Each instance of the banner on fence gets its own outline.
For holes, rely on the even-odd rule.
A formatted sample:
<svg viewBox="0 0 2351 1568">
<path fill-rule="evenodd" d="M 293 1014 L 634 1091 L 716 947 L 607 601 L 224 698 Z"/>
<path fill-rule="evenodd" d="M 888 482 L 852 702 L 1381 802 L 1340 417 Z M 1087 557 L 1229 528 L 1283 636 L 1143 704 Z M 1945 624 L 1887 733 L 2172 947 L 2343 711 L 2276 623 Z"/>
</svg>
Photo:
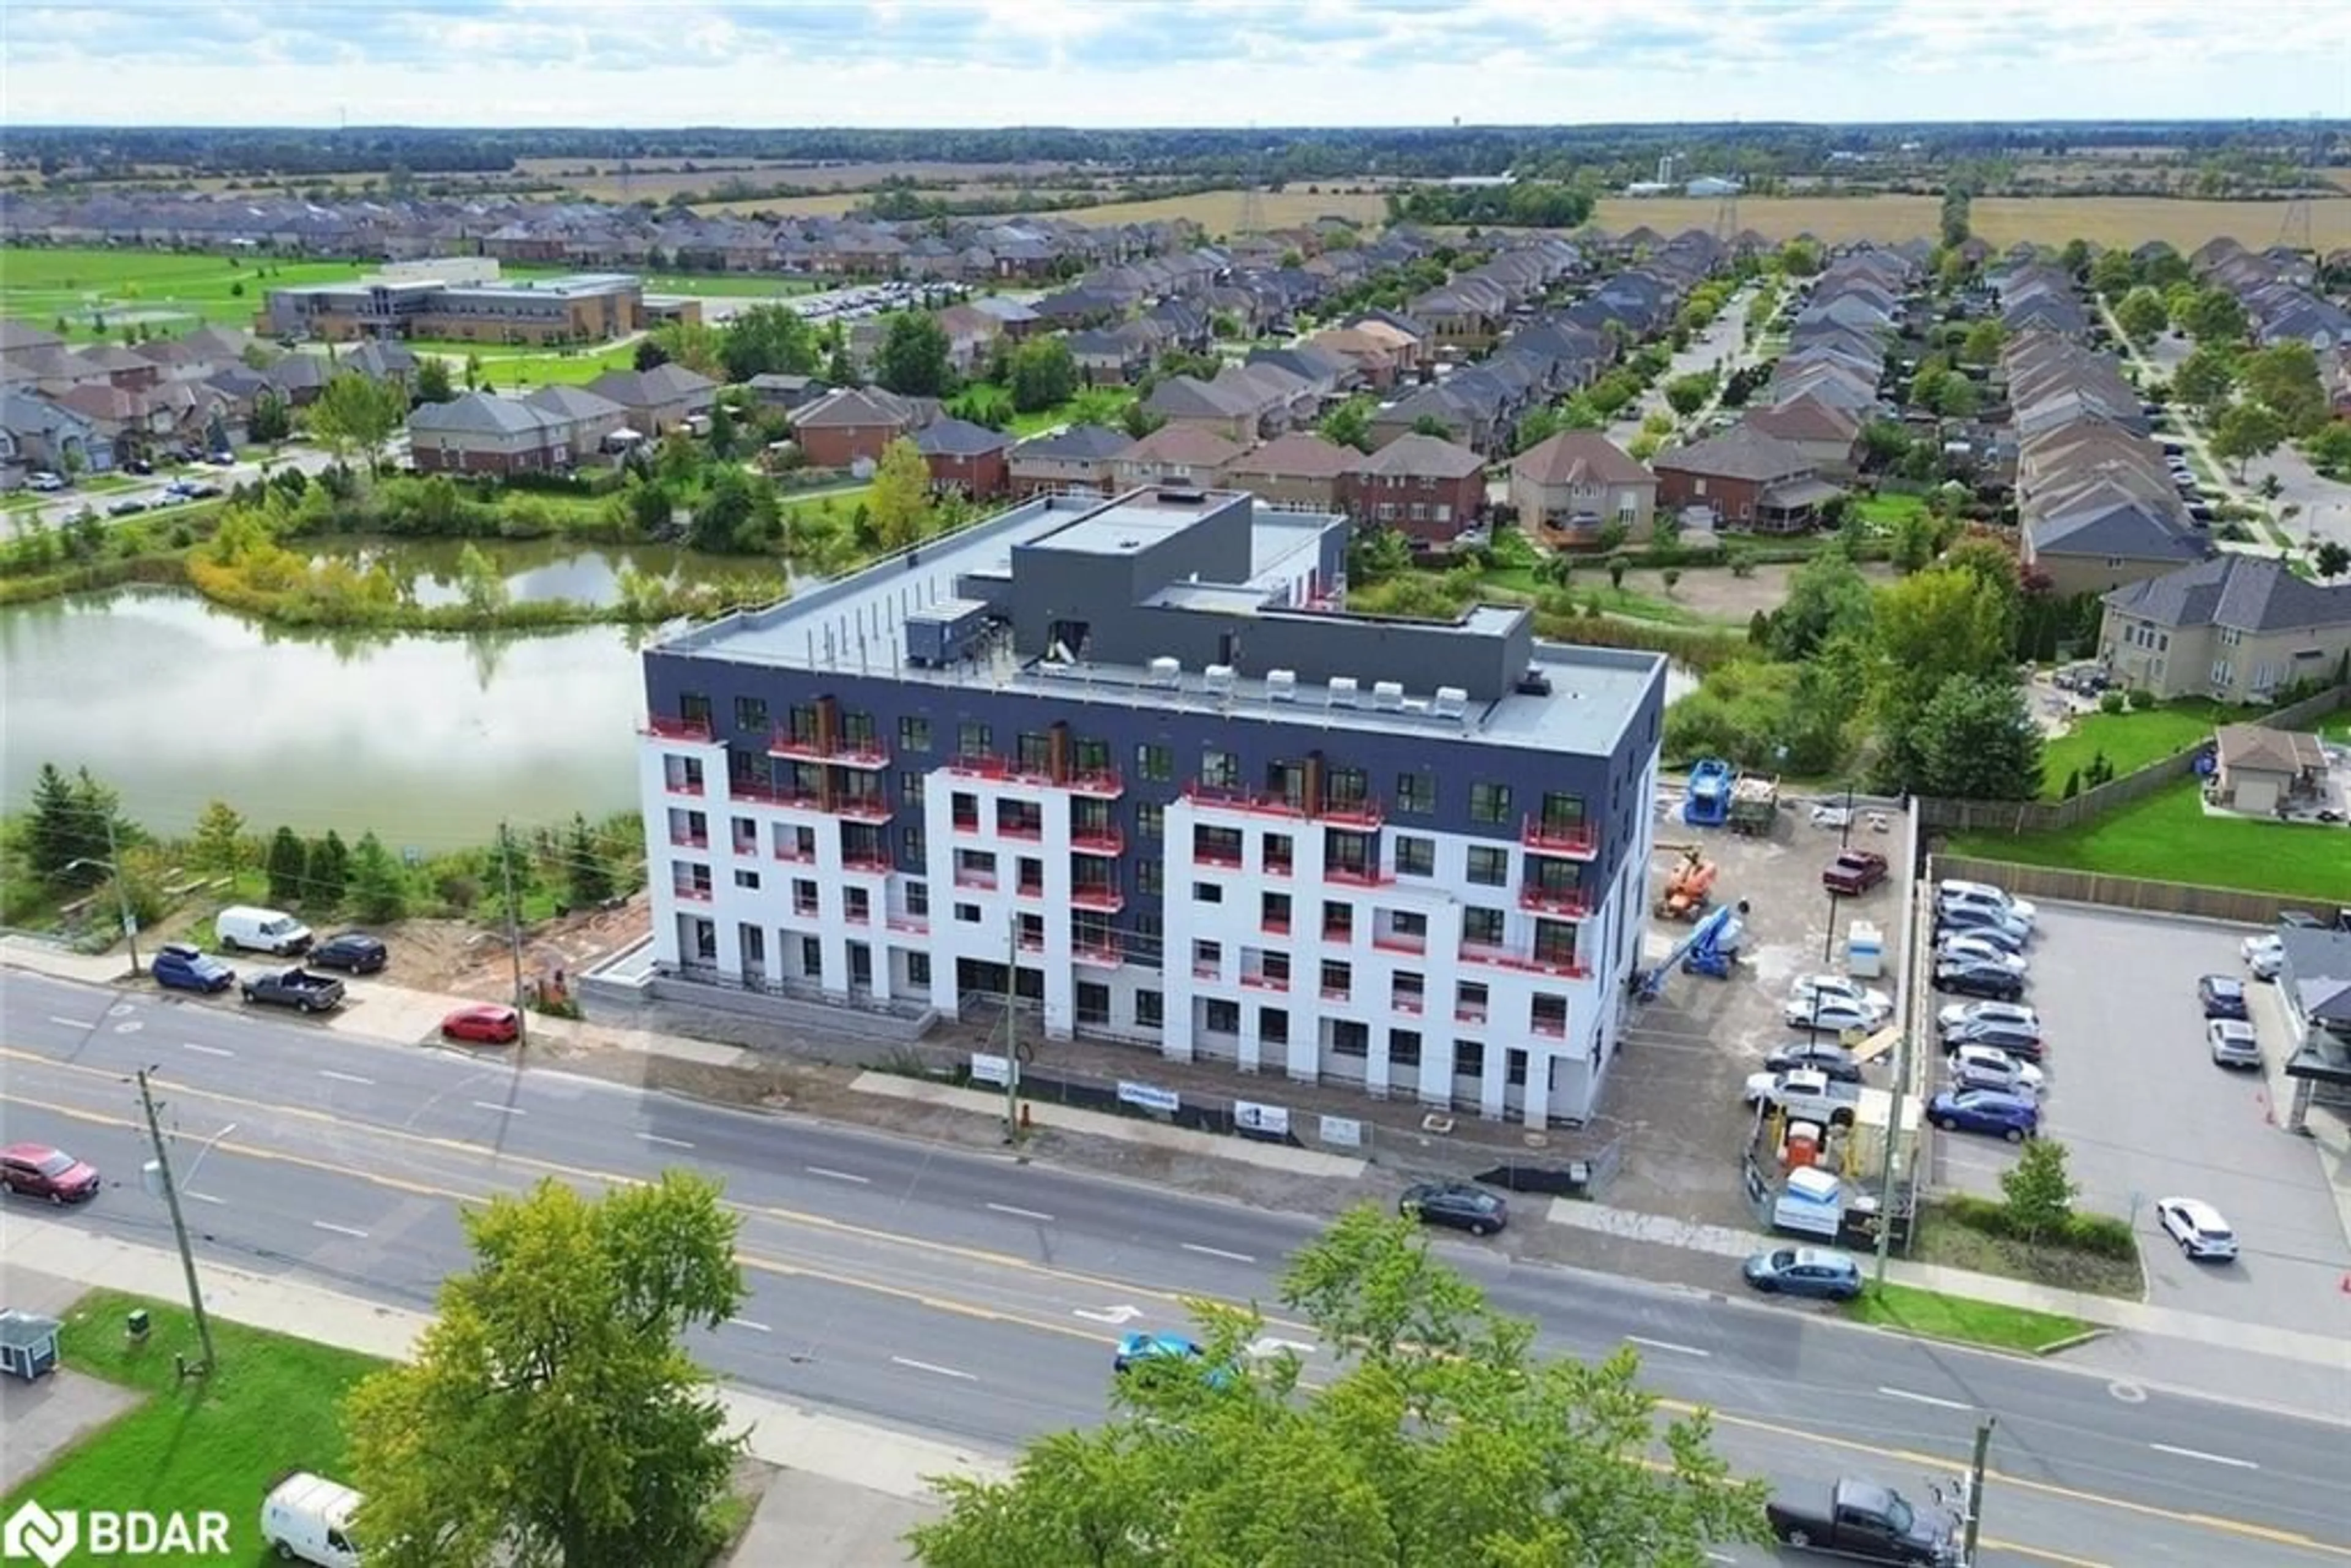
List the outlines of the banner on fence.
<svg viewBox="0 0 2351 1568">
<path fill-rule="evenodd" d="M 1142 1082 L 1123 1081 L 1117 1086 L 1117 1099 L 1121 1102 L 1151 1111 L 1172 1114 L 1180 1108 L 1180 1095 L 1176 1092 Z"/>
<path fill-rule="evenodd" d="M 1336 1146 L 1350 1147 L 1360 1147 L 1363 1140 L 1363 1123 L 1359 1120 L 1323 1115 L 1320 1119 L 1320 1138 L 1323 1143 Z"/>
<path fill-rule="evenodd" d="M 968 1071 L 972 1082 L 1004 1087 L 1009 1085 L 1013 1070 L 1012 1060 L 1004 1056 L 975 1051 L 970 1054 Z"/>
<path fill-rule="evenodd" d="M 1290 1133 L 1290 1113 L 1286 1107 L 1236 1100 L 1234 1106 L 1235 1125 L 1241 1131 L 1285 1138 Z"/>
</svg>

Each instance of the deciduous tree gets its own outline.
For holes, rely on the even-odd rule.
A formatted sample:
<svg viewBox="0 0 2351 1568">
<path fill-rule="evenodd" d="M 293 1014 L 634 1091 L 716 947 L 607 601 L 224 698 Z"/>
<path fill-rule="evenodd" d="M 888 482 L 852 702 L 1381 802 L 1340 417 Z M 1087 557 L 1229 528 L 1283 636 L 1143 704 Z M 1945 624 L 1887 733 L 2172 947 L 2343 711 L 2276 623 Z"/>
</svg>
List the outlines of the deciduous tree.
<svg viewBox="0 0 2351 1568">
<path fill-rule="evenodd" d="M 366 1497 L 355 1523 L 372 1568 L 435 1568 L 508 1560 L 562 1568 L 704 1562 L 715 1544 L 712 1516 L 740 1448 L 707 1376 L 679 1343 L 684 1333 L 726 1322 L 746 1296 L 734 1249 L 737 1223 L 707 1179 L 674 1170 L 653 1184 L 617 1187 L 594 1199 L 554 1180 L 463 1214 L 475 1267 L 446 1281 L 413 1360 L 368 1377 L 345 1404 L 351 1479 Z"/>
<path fill-rule="evenodd" d="M 2173 373 L 2171 387 L 2173 396 L 2209 420 L 2228 402 L 2237 379 L 2234 355 L 2222 344 L 2200 344 L 2181 361 Z"/>
<path fill-rule="evenodd" d="M 2068 1174 L 2067 1151 L 2062 1143 L 2047 1138 L 2034 1138 L 2020 1148 L 2016 1161 L 2000 1176 L 2007 1224 L 2031 1244 L 2064 1230 L 2080 1189 Z"/>
<path fill-rule="evenodd" d="M 2236 465 L 2239 483 L 2244 482 L 2247 465 L 2252 458 L 2273 454 L 2287 436 L 2286 425 L 2281 416 L 2263 403 L 2241 402 L 2225 410 L 2216 421 L 2210 444 L 2214 456 Z"/>
<path fill-rule="evenodd" d="M 2317 576 L 2327 580 L 2351 574 L 2351 548 L 2337 540 L 2329 539 L 2319 544 L 2314 553 L 2313 565 Z"/>
<path fill-rule="evenodd" d="M 1370 422 L 1377 405 L 1368 396 L 1355 396 L 1325 414 L 1319 428 L 1324 438 L 1337 444 L 1365 452 L 1370 451 L 1372 443 Z"/>
<path fill-rule="evenodd" d="M 2096 294 L 2110 300 L 2117 299 L 2131 289 L 2137 281 L 2132 257 L 2126 251 L 2111 249 L 2103 253 L 2092 262 L 2088 276 L 2090 285 Z"/>
<path fill-rule="evenodd" d="M 1960 674 L 1945 679 L 1920 710 L 1891 739 L 1889 753 L 1906 771 L 1898 785 L 1907 792 L 1974 800 L 2031 800 L 2038 794 L 2043 781 L 2043 737 L 2022 689 L 2015 683 Z"/>
<path fill-rule="evenodd" d="M 1789 661 L 1804 661 L 1834 635 L 1867 631 L 1874 613 L 1873 591 L 1852 559 L 1842 549 L 1829 549 L 1821 551 L 1792 575 L 1786 601 L 1773 615 L 1771 645 L 1774 657 Z"/>
<path fill-rule="evenodd" d="M 899 551 L 923 540 L 932 529 L 934 516 L 927 464 L 913 441 L 901 437 L 887 445 L 874 476 L 870 497 L 872 526 L 880 548 L 885 551 Z"/>
<path fill-rule="evenodd" d="M 814 374 L 823 355 L 815 333 L 805 317 L 783 305 L 755 305 L 737 313 L 722 330 L 717 347 L 719 361 L 729 382 L 746 382 L 759 374 Z"/>
<path fill-rule="evenodd" d="M 206 802 L 193 832 L 189 855 L 195 869 L 215 876 L 233 877 L 245 868 L 250 852 L 244 818 L 225 801 L 216 799 Z"/>
<path fill-rule="evenodd" d="M 2242 305 L 2230 290 L 2216 286 L 2197 289 L 2187 298 L 2184 308 L 2174 314 L 2175 324 L 2199 342 L 2236 343 L 2244 338 L 2247 323 Z"/>
<path fill-rule="evenodd" d="M 1538 1563 L 1646 1564 L 1702 1563 L 1708 1543 L 1760 1538 L 1761 1490 L 1730 1478 L 1701 1415 L 1661 1426 L 1629 1347 L 1602 1364 L 1544 1360 L 1532 1354 L 1533 1325 L 1497 1314 L 1478 1286 L 1435 1259 L 1412 1224 L 1363 1207 L 1342 1218 L 1324 1239 L 1296 1254 L 1280 1285 L 1280 1301 L 1317 1329 L 1341 1367 L 1330 1384 L 1305 1389 L 1295 1354 L 1255 1357 L 1249 1348 L 1263 1324 L 1252 1312 L 1196 1305 L 1207 1362 L 1150 1362 L 1120 1379 L 1109 1424 L 1034 1443 L 1006 1480 L 943 1479 L 946 1515 L 908 1533 L 918 1561 L 931 1568 L 1002 1568 L 1006 1564 L 1249 1563 L 1294 1568 L 1530 1568 Z"/>
<path fill-rule="evenodd" d="M 1051 409 L 1070 400 L 1077 391 L 1081 377 L 1065 339 L 1056 336 L 1032 339 L 1020 344 L 1008 357 L 1008 385 L 1013 406 L 1018 412 L 1033 413 Z"/>
<path fill-rule="evenodd" d="M 2314 353 L 2306 342 L 2290 340 L 2246 355 L 2240 369 L 2246 393 L 2278 414 L 2289 437 L 2304 437 L 2320 428 L 2328 418 L 2328 402 Z"/>
<path fill-rule="evenodd" d="M 306 413 L 308 433 L 340 463 L 348 463 L 353 455 L 361 456 L 372 471 L 383 444 L 404 424 L 408 410 L 406 396 L 396 384 L 350 371 L 334 375 Z"/>
<path fill-rule="evenodd" d="M 2142 287 L 2132 287 L 2116 305 L 2114 312 L 2117 326 L 2126 337 L 2135 343 L 2145 344 L 2162 333 L 2171 321 L 2162 300 L 2152 288 Z"/>
<path fill-rule="evenodd" d="M 448 361 L 437 355 L 425 355 L 419 360 L 413 391 L 414 398 L 419 403 L 429 404 L 447 403 L 456 396 Z"/>
</svg>

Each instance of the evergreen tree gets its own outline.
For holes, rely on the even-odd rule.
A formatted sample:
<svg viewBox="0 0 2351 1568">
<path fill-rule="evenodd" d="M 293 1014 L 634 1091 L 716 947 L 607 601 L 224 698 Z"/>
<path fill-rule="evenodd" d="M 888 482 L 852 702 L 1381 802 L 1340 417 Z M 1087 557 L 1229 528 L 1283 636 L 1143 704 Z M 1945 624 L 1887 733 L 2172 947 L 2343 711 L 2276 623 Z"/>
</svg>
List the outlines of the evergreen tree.
<svg viewBox="0 0 2351 1568">
<path fill-rule="evenodd" d="M 109 874 L 107 863 L 122 844 L 140 836 L 134 827 L 120 819 L 119 795 L 83 768 L 68 778 L 52 764 L 44 764 L 36 779 L 26 842 L 26 858 L 32 872 L 45 883 L 61 889 L 85 889 L 101 883 Z"/>
<path fill-rule="evenodd" d="M 613 875 L 583 814 L 576 813 L 568 834 L 563 856 L 569 900 L 575 908 L 594 908 L 613 896 L 616 888 Z"/>
<path fill-rule="evenodd" d="M 324 838 L 311 842 L 307 851 L 307 892 L 316 909 L 329 911 L 340 906 L 345 899 L 350 874 L 350 851 L 336 831 L 330 829 Z"/>
<path fill-rule="evenodd" d="M 308 860 L 303 842 L 289 827 L 280 826 L 271 840 L 265 864 L 269 896 L 272 902 L 282 906 L 291 906 L 300 902 L 305 889 Z"/>
<path fill-rule="evenodd" d="M 365 833 L 352 849 L 349 872 L 350 891 L 360 920 L 377 923 L 399 920 L 406 915 L 408 881 L 403 869 L 372 831 Z"/>
<path fill-rule="evenodd" d="M 215 875 L 233 877 L 244 867 L 246 853 L 245 823 L 240 814 L 225 802 L 215 799 L 206 804 L 193 833 L 190 856 L 197 869 Z"/>
</svg>

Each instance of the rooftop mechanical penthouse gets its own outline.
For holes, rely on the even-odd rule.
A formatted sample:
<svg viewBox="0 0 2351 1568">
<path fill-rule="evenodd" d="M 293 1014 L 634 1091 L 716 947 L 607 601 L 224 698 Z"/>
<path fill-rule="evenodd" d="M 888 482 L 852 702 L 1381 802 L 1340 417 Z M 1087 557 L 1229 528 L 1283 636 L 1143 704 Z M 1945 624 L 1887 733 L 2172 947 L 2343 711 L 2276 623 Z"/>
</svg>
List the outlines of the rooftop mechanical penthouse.
<svg viewBox="0 0 2351 1568">
<path fill-rule="evenodd" d="M 1266 507 L 1245 494 L 1160 489 L 1102 498 L 1048 496 L 785 603 L 698 628 L 649 651 L 643 772 L 658 972 L 670 980 L 955 1012 L 967 996 L 1004 991 L 1008 963 L 1052 1037 L 1093 1036 L 1161 1052 L 1541 1124 L 1587 1118 L 1614 1048 L 1619 1001 L 1639 954 L 1666 669 L 1662 655 L 1537 642 L 1527 610 L 1483 606 L 1449 623 L 1344 613 L 1346 519 Z"/>
</svg>

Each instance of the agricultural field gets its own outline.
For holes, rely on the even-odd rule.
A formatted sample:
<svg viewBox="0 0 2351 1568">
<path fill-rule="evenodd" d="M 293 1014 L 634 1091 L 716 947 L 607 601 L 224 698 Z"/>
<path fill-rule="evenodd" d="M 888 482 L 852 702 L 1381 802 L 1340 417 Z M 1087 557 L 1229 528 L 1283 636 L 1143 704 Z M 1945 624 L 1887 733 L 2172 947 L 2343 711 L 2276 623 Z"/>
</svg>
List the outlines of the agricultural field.
<svg viewBox="0 0 2351 1568">
<path fill-rule="evenodd" d="M 1090 225 L 1190 218 L 1210 235 L 1229 235 L 1238 231 L 1246 193 L 1228 190 L 1078 209 L 1059 214 Z M 1259 193 L 1258 200 L 1266 227 L 1274 229 L 1301 226 L 1322 215 L 1338 216 L 1366 225 L 1383 221 L 1385 212 L 1384 196 L 1374 192 L 1353 193 L 1332 187 L 1321 187 L 1319 194 L 1301 187 Z"/>
<path fill-rule="evenodd" d="M 2057 246 L 2077 236 L 2103 246 L 2133 246 L 2149 240 L 2165 240 L 2185 254 L 2219 235 L 2232 235 L 2255 248 L 2274 242 L 2286 206 L 2282 203 L 2223 202 L 2115 196 L 2028 198 L 1985 196 L 1972 202 L 1972 232 L 1998 249 L 2020 242 Z M 1738 223 L 1777 241 L 1808 233 L 1827 243 L 1937 237 L 1939 228 L 1939 198 L 1921 195 L 1882 194 L 1849 197 L 1750 198 L 1738 204 Z M 1711 231 L 1721 205 L 1714 198 L 1612 198 L 1598 203 L 1593 220 L 1604 229 L 1616 233 L 1645 225 L 1668 235 L 1694 227 Z M 2322 199 L 2312 204 L 2312 239 L 2322 252 L 2351 244 L 2351 200 Z"/>
</svg>

